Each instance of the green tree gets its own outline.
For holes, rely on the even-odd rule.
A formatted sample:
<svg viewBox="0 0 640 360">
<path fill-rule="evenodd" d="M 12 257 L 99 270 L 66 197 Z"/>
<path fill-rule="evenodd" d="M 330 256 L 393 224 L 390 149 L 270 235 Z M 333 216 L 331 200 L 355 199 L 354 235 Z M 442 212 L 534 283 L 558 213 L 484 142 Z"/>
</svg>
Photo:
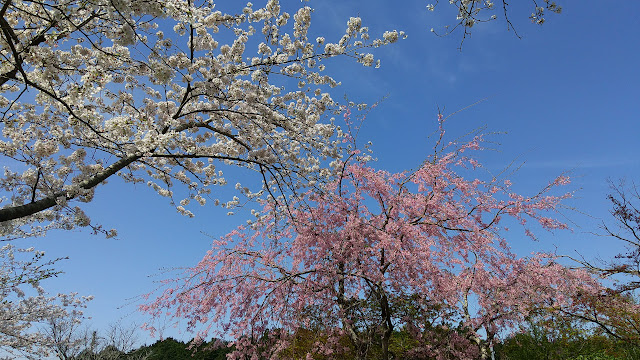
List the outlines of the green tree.
<svg viewBox="0 0 640 360">
<path fill-rule="evenodd" d="M 500 344 L 496 345 L 496 354 L 499 360 L 549 360 L 554 359 L 563 360 L 610 359 L 630 359 L 628 349 L 629 345 L 603 333 L 586 320 L 568 316 L 563 316 L 559 313 L 545 310 L 529 318 L 526 323 L 522 325 L 521 331 L 513 334 Z"/>
</svg>

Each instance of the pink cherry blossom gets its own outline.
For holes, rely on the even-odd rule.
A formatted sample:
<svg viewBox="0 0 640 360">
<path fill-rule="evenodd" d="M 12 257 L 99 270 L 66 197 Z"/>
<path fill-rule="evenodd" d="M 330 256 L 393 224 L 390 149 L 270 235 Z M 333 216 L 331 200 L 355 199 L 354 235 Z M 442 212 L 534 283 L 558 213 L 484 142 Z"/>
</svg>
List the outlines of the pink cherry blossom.
<svg viewBox="0 0 640 360">
<path fill-rule="evenodd" d="M 211 335 L 234 339 L 236 348 L 231 358 L 249 355 L 270 358 L 283 358 L 295 333 L 301 329 L 320 328 L 328 339 L 318 340 L 309 350 L 309 355 L 323 354 L 329 358 L 340 358 L 342 350 L 337 344 L 340 338 L 349 338 L 357 358 L 365 359 L 372 344 L 367 331 L 378 333 L 383 358 L 388 358 L 389 337 L 394 329 L 411 329 L 419 345 L 412 351 L 429 357 L 451 356 L 462 359 L 471 359 L 484 350 L 482 336 L 488 342 L 503 329 L 509 329 L 540 307 L 565 308 L 573 306 L 572 298 L 578 291 L 598 293 L 602 288 L 588 273 L 563 267 L 550 254 L 536 254 L 527 258 L 517 258 L 507 244 L 500 224 L 507 216 L 525 224 L 536 223 L 549 230 L 562 229 L 566 226 L 552 218 L 558 204 L 571 194 L 552 195 L 559 181 L 528 197 L 513 193 L 496 181 L 468 180 L 456 174 L 456 169 L 469 164 L 466 153 L 478 147 L 479 138 L 455 150 L 428 159 L 417 170 L 395 174 L 372 168 L 366 162 L 345 163 L 343 172 L 321 191 L 310 191 L 284 211 L 276 211 L 272 203 L 265 203 L 261 218 L 251 226 L 240 227 L 220 239 L 197 265 L 175 279 L 166 281 L 164 290 L 141 309 L 154 316 L 167 314 L 177 320 L 185 319 L 190 330 L 199 331 L 199 336 Z M 465 330 L 446 341 L 427 331 L 429 326 L 452 326 Z M 408 314 L 398 310 L 403 301 L 410 301 L 416 312 Z"/>
</svg>

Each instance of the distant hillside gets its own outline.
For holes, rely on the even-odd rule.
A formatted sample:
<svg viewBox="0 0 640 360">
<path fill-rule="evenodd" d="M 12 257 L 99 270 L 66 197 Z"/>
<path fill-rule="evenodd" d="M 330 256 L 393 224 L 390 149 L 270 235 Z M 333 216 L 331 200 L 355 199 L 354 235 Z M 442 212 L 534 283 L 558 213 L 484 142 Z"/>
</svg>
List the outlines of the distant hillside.
<svg viewBox="0 0 640 360">
<path fill-rule="evenodd" d="M 185 343 L 172 338 L 168 338 L 157 342 L 149 346 L 143 346 L 128 355 L 126 359 L 167 360 L 224 360 L 231 349 L 225 348 L 214 350 L 206 349 L 210 343 L 202 343 L 194 353 L 193 349 L 189 349 L 189 343 Z"/>
</svg>

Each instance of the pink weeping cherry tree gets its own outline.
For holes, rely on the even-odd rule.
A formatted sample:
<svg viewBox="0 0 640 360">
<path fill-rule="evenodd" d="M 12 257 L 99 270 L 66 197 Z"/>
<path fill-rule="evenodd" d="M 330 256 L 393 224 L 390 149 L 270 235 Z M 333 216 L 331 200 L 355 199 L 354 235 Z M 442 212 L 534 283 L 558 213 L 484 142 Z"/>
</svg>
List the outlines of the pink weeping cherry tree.
<svg viewBox="0 0 640 360">
<path fill-rule="evenodd" d="M 437 152 L 412 171 L 393 173 L 372 168 L 356 154 L 342 164 L 337 178 L 321 191 L 309 192 L 285 209 L 279 209 L 271 202 L 266 202 L 253 223 L 242 226 L 213 242 L 212 248 L 199 263 L 174 279 L 165 281 L 159 292 L 148 295 L 149 302 L 140 308 L 155 317 L 168 315 L 177 321 L 186 320 L 189 329 L 196 332 L 198 338 L 213 336 L 231 340 L 229 359 L 259 358 L 278 359 L 288 358 L 327 359 L 340 358 L 373 359 L 409 358 L 468 359 L 486 357 L 495 335 L 514 326 L 530 313 L 541 308 L 571 307 L 578 293 L 596 294 L 602 290 L 597 280 L 584 271 L 565 268 L 550 254 L 535 254 L 526 258 L 518 258 L 507 243 L 505 222 L 521 224 L 530 237 L 534 228 L 553 230 L 567 227 L 550 217 L 570 194 L 553 195 L 557 188 L 568 183 L 568 178 L 560 176 L 535 195 L 528 196 L 512 193 L 509 180 L 484 180 L 466 176 L 480 173 L 480 164 L 467 154 L 480 148 L 481 136 L 463 145 L 449 144 L 456 150 Z M 394 332 L 409 334 L 411 347 L 401 354 L 390 347 Z M 307 334 L 307 346 L 301 351 L 296 351 L 301 333 Z"/>
</svg>

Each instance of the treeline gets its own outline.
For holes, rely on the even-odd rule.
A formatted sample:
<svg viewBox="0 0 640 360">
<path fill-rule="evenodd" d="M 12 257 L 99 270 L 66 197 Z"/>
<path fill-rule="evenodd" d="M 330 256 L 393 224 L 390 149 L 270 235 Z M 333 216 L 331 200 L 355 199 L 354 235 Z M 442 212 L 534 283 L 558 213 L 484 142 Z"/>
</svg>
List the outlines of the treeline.
<svg viewBox="0 0 640 360">
<path fill-rule="evenodd" d="M 537 328 L 535 332 L 516 334 L 495 346 L 495 360 L 502 360 L 600 360 L 633 360 L 640 359 L 640 349 L 637 345 L 600 335 L 573 338 L 553 339 L 546 337 L 544 332 Z"/>
<path fill-rule="evenodd" d="M 478 353 L 478 359 L 485 358 L 499 360 L 627 360 L 640 359 L 640 343 L 620 340 L 599 332 L 594 328 L 586 328 L 573 321 L 560 320 L 550 325 L 548 318 L 531 321 L 518 332 L 495 344 L 491 352 L 484 354 Z M 194 348 L 188 343 L 171 338 L 167 338 L 125 353 L 114 347 L 107 347 L 96 353 L 86 351 L 68 360 L 223 360 L 234 349 L 226 347 L 213 349 L 213 342 L 205 342 Z M 429 356 L 419 355 L 419 345 L 407 332 L 403 330 L 394 332 L 390 347 L 394 359 L 421 360 L 432 360 Z M 294 359 L 306 359 L 306 353 L 312 342 L 316 340 L 319 334 L 306 329 L 298 332 L 285 356 Z M 441 328 L 435 328 L 430 330 L 437 333 L 440 341 L 446 342 L 457 335 L 464 335 L 455 329 L 445 330 Z M 338 357 L 342 360 L 352 360 L 356 357 L 348 349 Z M 313 355 L 314 360 L 327 360 L 332 358 L 318 355 Z M 348 338 L 342 343 L 346 348 L 350 347 Z M 378 354 L 372 353 L 371 360 L 379 359 Z M 456 359 L 453 352 L 448 359 Z"/>
<path fill-rule="evenodd" d="M 172 338 L 168 338 L 148 346 L 143 346 L 131 353 L 134 359 L 144 356 L 145 360 L 224 360 L 231 349 L 225 347 L 216 349 L 212 349 L 211 343 L 203 343 L 194 349 L 187 343 Z"/>
<path fill-rule="evenodd" d="M 215 349 L 210 348 L 211 343 L 205 342 L 194 348 L 190 344 L 171 338 L 156 341 L 153 345 L 144 345 L 136 349 L 126 353 L 113 346 L 108 346 L 96 352 L 87 349 L 78 355 L 67 360 L 224 360 L 231 349 L 226 347 Z"/>
<path fill-rule="evenodd" d="M 547 320 L 539 320 L 535 322 L 530 321 L 522 331 L 511 335 L 504 340 L 496 344 L 494 348 L 496 360 L 621 360 L 631 360 L 640 359 L 640 345 L 639 341 L 622 340 L 601 332 L 596 328 L 587 328 L 577 325 L 575 321 L 561 320 L 550 326 Z"/>
</svg>

